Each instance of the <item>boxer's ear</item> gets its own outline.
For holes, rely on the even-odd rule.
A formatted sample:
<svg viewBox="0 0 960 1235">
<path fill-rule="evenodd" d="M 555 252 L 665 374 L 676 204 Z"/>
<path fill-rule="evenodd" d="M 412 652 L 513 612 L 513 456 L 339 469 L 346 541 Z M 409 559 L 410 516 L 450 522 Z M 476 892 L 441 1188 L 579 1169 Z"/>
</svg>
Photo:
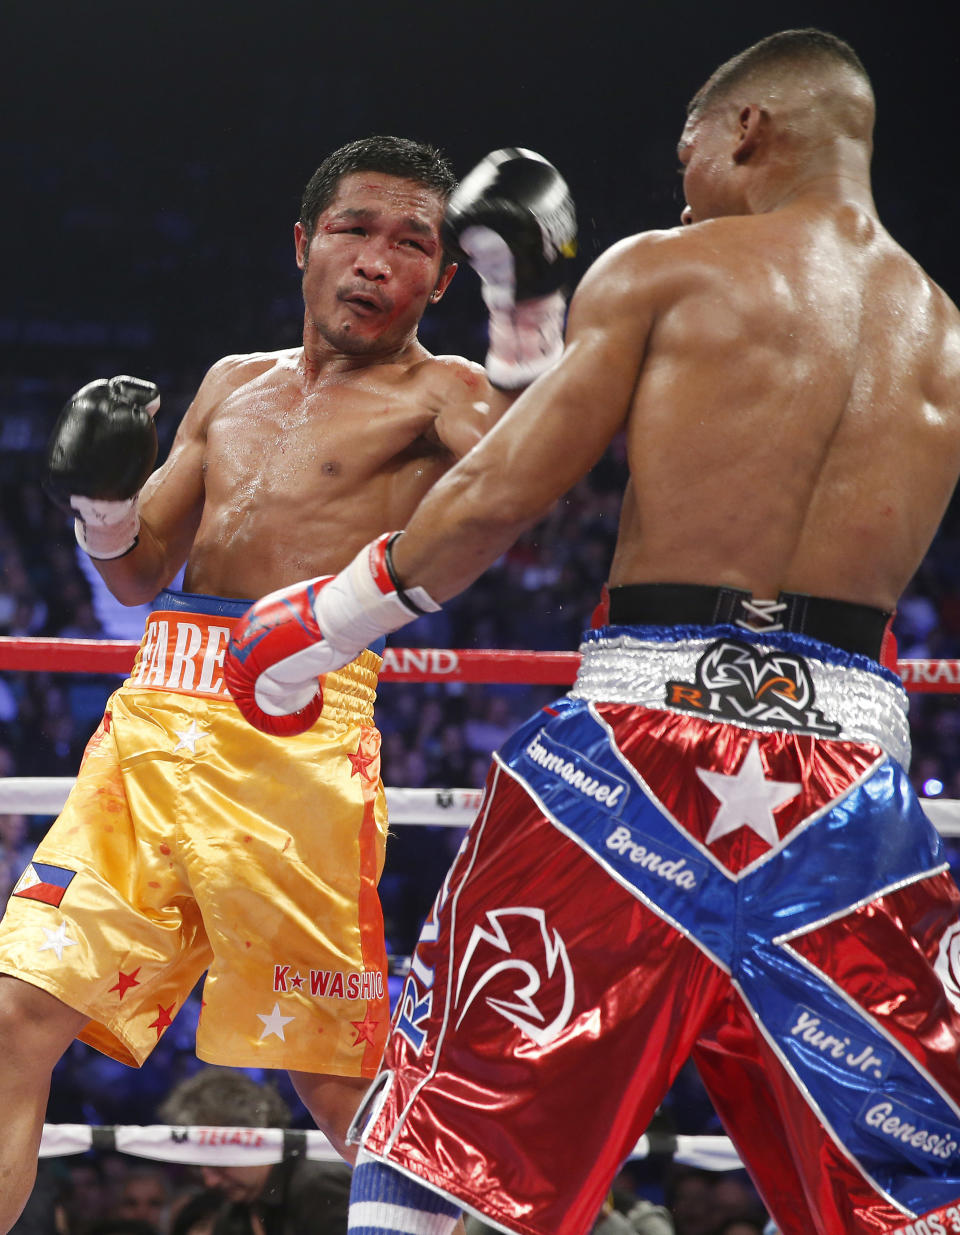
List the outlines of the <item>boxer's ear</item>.
<svg viewBox="0 0 960 1235">
<path fill-rule="evenodd" d="M 766 141 L 770 120 L 769 113 L 757 103 L 751 103 L 742 108 L 738 116 L 737 139 L 733 154 L 733 161 L 738 164 L 745 163 L 762 149 Z"/>
</svg>

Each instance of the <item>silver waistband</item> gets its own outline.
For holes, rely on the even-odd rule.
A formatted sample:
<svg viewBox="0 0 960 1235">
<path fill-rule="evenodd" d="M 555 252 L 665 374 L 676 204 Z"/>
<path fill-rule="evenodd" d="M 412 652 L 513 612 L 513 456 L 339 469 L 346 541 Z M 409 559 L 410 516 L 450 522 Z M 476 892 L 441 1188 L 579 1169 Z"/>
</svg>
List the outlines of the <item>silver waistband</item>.
<svg viewBox="0 0 960 1235">
<path fill-rule="evenodd" d="M 876 745 L 907 769 L 911 753 L 906 694 L 902 686 L 877 673 L 854 666 L 830 664 L 807 654 L 797 657 L 808 670 L 813 689 L 813 706 L 804 713 L 813 723 L 772 721 L 776 710 L 766 713 L 766 721 L 750 714 L 739 721 L 725 709 L 722 717 L 707 709 L 703 718 L 737 724 L 745 728 L 770 730 L 785 729 Z M 569 697 L 597 702 L 624 703 L 687 714 L 693 709 L 668 701 L 668 683 L 694 683 L 697 679 L 697 669 L 708 648 L 718 640 L 693 638 L 664 642 L 623 634 L 588 640 L 581 645 L 581 665 Z M 767 641 L 750 645 L 758 655 L 795 655 Z M 748 675 L 753 672 L 748 653 L 742 673 Z"/>
</svg>

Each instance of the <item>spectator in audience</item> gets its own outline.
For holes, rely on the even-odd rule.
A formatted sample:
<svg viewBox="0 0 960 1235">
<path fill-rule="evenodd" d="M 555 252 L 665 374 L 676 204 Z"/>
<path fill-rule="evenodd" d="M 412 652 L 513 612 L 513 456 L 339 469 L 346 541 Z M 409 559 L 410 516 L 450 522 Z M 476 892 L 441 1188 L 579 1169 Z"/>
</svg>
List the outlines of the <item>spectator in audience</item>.
<svg viewBox="0 0 960 1235">
<path fill-rule="evenodd" d="M 68 1159 L 66 1168 L 67 1176 L 62 1187 L 60 1196 L 64 1227 L 63 1235 L 92 1235 L 92 1228 L 99 1222 L 109 1217 L 107 1192 L 100 1163 L 95 1156 L 85 1156 Z"/>
<path fill-rule="evenodd" d="M 88 1228 L 88 1235 L 160 1235 L 156 1227 L 141 1219 L 113 1217 L 100 1220 Z"/>
<path fill-rule="evenodd" d="M 143 1164 L 128 1170 L 120 1186 L 120 1196 L 114 1210 L 114 1218 L 126 1220 L 138 1220 L 148 1223 L 163 1235 L 169 1225 L 171 1194 L 171 1184 L 168 1170 L 161 1164 Z"/>
<path fill-rule="evenodd" d="M 213 1235 L 342 1235 L 346 1230 L 351 1171 L 344 1163 L 293 1158 L 274 1165 L 228 1166 L 202 1166 L 200 1170 L 205 1188 L 219 1192 L 227 1203 L 217 1214 L 212 1225 Z M 274 1087 L 258 1083 L 243 1072 L 210 1067 L 177 1084 L 159 1108 L 160 1117 L 170 1125 L 289 1128 L 292 1112 Z"/>
<path fill-rule="evenodd" d="M 187 1197 L 185 1201 L 174 1209 L 168 1235 L 212 1235 L 218 1216 L 230 1205 L 219 1190 L 206 1188 Z"/>
</svg>

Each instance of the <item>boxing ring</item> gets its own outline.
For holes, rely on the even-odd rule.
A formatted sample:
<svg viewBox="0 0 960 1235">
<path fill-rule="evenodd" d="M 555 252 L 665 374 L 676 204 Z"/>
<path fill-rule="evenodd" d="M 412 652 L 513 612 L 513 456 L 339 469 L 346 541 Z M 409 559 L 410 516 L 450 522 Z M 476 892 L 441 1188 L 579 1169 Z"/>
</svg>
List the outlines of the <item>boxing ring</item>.
<svg viewBox="0 0 960 1235">
<path fill-rule="evenodd" d="M 94 1150 L 108 1150 L 161 1161 L 220 1166 L 268 1164 L 294 1156 L 338 1162 L 339 1156 L 320 1131 L 254 1128 L 174 1127 L 163 1125 L 120 1125 L 108 1127 L 73 1124 L 45 1124 L 40 1157 L 68 1156 Z M 570 686 L 574 680 L 580 659 L 578 652 L 410 648 L 388 648 L 385 653 L 380 682 Z M 131 669 L 139 643 L 133 641 L 0 637 L 0 672 L 30 671 L 124 675 Z M 386 787 L 390 824 L 466 828 L 481 801 L 481 790 L 469 788 L 406 789 Z M 724 1136 L 688 1136 L 652 1131 L 642 1137 L 629 1157 L 665 1156 L 683 1164 L 718 1171 L 737 1169 L 742 1165 L 730 1141 Z M 0 813 L 51 815 L 59 812 L 73 783 L 73 777 L 0 777 Z M 960 694 L 960 660 L 907 660 L 898 661 L 898 671 L 909 694 Z M 936 829 L 945 837 L 960 837 L 960 801 L 925 797 L 921 803 Z"/>
</svg>

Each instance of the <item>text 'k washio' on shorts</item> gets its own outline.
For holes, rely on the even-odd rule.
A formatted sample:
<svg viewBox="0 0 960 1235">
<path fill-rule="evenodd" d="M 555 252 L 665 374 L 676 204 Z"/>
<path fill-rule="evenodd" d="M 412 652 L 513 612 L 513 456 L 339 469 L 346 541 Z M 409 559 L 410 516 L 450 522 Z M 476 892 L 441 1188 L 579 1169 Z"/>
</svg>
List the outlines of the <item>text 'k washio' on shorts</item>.
<svg viewBox="0 0 960 1235">
<path fill-rule="evenodd" d="M 115 1058 L 137 1066 L 148 1056 L 206 969 L 196 1053 L 212 1063 L 370 1076 L 376 1071 L 389 1020 L 383 923 L 377 888 L 384 857 L 386 810 L 373 708 L 380 657 L 369 649 L 344 669 L 323 678 L 324 710 L 312 729 L 299 736 L 274 739 L 245 722 L 223 685 L 222 664 L 232 625 L 249 603 L 164 592 L 149 619 L 131 676 L 110 698 L 101 725 L 89 742 L 74 789 L 10 898 L 0 932 L 0 971 L 23 978 L 91 1018 L 80 1038 Z"/>
</svg>

